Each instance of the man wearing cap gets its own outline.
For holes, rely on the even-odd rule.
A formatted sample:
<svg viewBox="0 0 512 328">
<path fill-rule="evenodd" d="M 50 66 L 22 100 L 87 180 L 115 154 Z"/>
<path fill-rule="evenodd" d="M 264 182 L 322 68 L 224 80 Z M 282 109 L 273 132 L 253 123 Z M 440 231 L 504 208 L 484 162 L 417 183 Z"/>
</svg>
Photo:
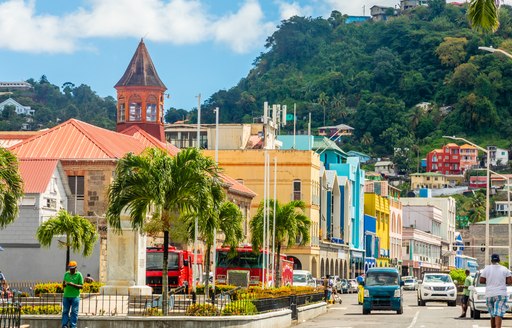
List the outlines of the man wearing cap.
<svg viewBox="0 0 512 328">
<path fill-rule="evenodd" d="M 501 328 L 502 319 L 508 309 L 507 302 L 508 298 L 507 291 L 507 285 L 512 284 L 512 276 L 509 270 L 503 266 L 499 264 L 500 259 L 498 254 L 492 254 L 491 259 L 491 265 L 487 265 L 481 272 L 480 277 L 480 283 L 486 285 L 486 289 L 485 294 L 488 311 L 491 317 L 491 328 Z"/>
<path fill-rule="evenodd" d="M 81 273 L 77 271 L 77 261 L 70 261 L 68 265 L 69 270 L 65 273 L 63 281 L 63 287 L 64 291 L 63 300 L 62 327 L 77 328 L 78 315 L 80 296 L 80 291 L 83 287 L 84 279 Z"/>
</svg>

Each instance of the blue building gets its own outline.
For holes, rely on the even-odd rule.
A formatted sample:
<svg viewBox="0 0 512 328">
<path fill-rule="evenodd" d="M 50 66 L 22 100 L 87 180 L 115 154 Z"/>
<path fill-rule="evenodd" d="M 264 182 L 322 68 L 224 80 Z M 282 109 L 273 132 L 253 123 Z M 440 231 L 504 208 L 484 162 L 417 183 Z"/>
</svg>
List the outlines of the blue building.
<svg viewBox="0 0 512 328">
<path fill-rule="evenodd" d="M 376 266 L 376 257 L 378 257 L 378 246 L 379 248 L 378 238 L 376 234 L 376 218 L 372 216 L 365 214 L 364 217 L 364 238 L 365 244 L 364 242 L 365 253 L 364 272 L 366 273 L 368 269 Z"/>
</svg>

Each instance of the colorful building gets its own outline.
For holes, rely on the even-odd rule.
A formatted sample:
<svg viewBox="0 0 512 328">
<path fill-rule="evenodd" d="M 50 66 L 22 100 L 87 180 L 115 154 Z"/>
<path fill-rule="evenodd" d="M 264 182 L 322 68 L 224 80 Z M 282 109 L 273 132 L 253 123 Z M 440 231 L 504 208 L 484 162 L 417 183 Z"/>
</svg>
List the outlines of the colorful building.
<svg viewBox="0 0 512 328">
<path fill-rule="evenodd" d="M 390 266 L 390 214 L 388 194 L 388 188 L 387 181 L 366 181 L 364 197 L 364 213 L 376 218 L 376 241 L 378 252 L 376 260 L 376 266 L 381 267 L 386 267 Z"/>
</svg>

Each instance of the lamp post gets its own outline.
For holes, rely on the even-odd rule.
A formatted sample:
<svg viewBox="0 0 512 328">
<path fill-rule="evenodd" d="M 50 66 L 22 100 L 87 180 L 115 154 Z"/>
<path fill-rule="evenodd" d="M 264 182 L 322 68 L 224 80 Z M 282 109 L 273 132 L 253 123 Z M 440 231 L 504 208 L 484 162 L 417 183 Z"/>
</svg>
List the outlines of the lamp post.
<svg viewBox="0 0 512 328">
<path fill-rule="evenodd" d="M 485 253 L 484 264 L 486 265 L 490 264 L 490 256 L 489 252 L 490 246 L 489 229 L 490 203 L 489 198 L 490 200 L 490 152 L 486 149 L 476 144 L 465 139 L 460 137 L 450 136 L 443 136 L 443 138 L 454 140 L 462 141 L 467 143 L 486 153 L 487 157 L 486 166 L 486 174 L 487 178 L 486 183 L 486 202 L 485 225 Z"/>
<path fill-rule="evenodd" d="M 506 180 L 507 184 L 506 189 L 507 187 L 507 201 L 508 223 L 508 264 L 509 271 L 511 267 L 512 253 L 512 240 L 511 219 L 510 198 L 510 178 L 490 170 L 491 173 L 500 177 Z"/>
</svg>

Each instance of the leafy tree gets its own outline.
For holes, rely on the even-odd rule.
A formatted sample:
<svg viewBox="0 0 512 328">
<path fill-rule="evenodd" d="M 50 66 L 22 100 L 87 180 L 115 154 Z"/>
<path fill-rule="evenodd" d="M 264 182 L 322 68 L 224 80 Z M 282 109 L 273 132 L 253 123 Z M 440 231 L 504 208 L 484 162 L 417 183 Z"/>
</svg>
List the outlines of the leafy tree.
<svg viewBox="0 0 512 328">
<path fill-rule="evenodd" d="M 322 106 L 323 110 L 323 124 L 325 127 L 326 121 L 326 106 L 329 102 L 329 98 L 324 91 L 319 94 L 318 100 L 317 101 L 320 106 Z"/>
<path fill-rule="evenodd" d="M 460 65 L 464 61 L 466 56 L 466 52 L 464 48 L 468 42 L 466 38 L 462 38 L 446 37 L 442 43 L 436 48 L 436 52 L 442 64 L 453 67 Z"/>
<path fill-rule="evenodd" d="M 306 204 L 302 201 L 292 201 L 286 204 L 282 205 L 276 200 L 269 199 L 268 202 L 268 212 L 269 224 L 268 231 L 271 232 L 275 229 L 276 261 L 276 270 L 274 270 L 274 281 L 279 288 L 280 284 L 280 261 L 281 247 L 286 246 L 290 247 L 298 243 L 300 245 L 306 245 L 310 239 L 310 230 L 311 220 L 304 213 Z M 263 244 L 264 201 L 262 201 L 259 206 L 257 213 L 250 222 L 252 247 L 255 252 L 259 252 Z M 275 227 L 274 224 L 274 206 L 275 208 Z"/>
<path fill-rule="evenodd" d="M 66 255 L 65 270 L 67 266 L 70 260 L 70 250 L 77 252 L 81 251 L 83 256 L 90 256 L 92 253 L 98 237 L 95 226 L 88 220 L 78 215 L 72 215 L 62 208 L 57 214 L 57 215 L 40 225 L 36 232 L 36 236 L 41 245 L 46 247 L 50 247 L 54 238 L 63 235 L 65 236 L 65 241 L 59 240 L 59 246 L 66 248 Z"/>
<path fill-rule="evenodd" d="M 199 215 L 201 208 L 206 202 L 210 204 L 212 185 L 220 183 L 217 177 L 218 168 L 214 161 L 204 156 L 195 147 L 182 150 L 174 157 L 169 156 L 165 151 L 155 148 L 149 148 L 140 155 L 127 154 L 117 163 L 115 178 L 108 190 L 109 205 L 107 210 L 106 217 L 109 224 L 115 231 L 121 232 L 121 216 L 125 211 L 130 218 L 132 228 L 143 230 L 147 222 L 151 228 L 163 232 L 163 278 L 168 276 L 168 257 L 169 233 L 175 223 L 180 223 L 184 216 Z M 165 316 L 168 312 L 168 284 L 167 279 L 162 279 L 162 302 Z"/>
<path fill-rule="evenodd" d="M 0 229 L 2 229 L 16 219 L 19 209 L 18 202 L 24 194 L 22 177 L 21 176 L 18 169 L 18 161 L 15 155 L 8 150 L 0 147 Z"/>
</svg>

